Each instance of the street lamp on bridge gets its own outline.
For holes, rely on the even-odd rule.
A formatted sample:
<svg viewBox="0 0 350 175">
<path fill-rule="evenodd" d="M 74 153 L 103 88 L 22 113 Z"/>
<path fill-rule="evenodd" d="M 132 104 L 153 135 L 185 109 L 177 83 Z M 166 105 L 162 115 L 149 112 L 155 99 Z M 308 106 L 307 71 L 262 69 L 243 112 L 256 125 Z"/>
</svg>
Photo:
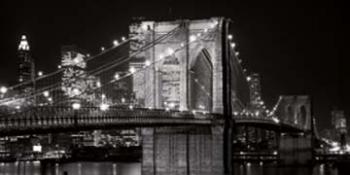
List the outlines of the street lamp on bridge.
<svg viewBox="0 0 350 175">
<path fill-rule="evenodd" d="M 1 94 L 3 94 L 7 93 L 8 89 L 7 87 L 3 86 L 1 86 L 0 91 Z"/>
</svg>

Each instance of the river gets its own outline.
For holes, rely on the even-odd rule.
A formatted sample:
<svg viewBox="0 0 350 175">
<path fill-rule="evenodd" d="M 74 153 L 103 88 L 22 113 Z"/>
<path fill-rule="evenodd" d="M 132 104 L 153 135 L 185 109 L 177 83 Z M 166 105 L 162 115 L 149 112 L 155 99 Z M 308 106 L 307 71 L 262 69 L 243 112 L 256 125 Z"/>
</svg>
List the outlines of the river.
<svg viewBox="0 0 350 175">
<path fill-rule="evenodd" d="M 38 161 L 22 161 L 24 162 L 0 163 L 0 175 L 69 175 L 141 175 L 141 163 L 125 163 L 103 162 L 82 162 L 60 163 L 47 163 L 44 165 Z M 331 166 L 323 164 L 317 165 L 313 167 L 277 167 L 276 165 L 272 165 L 254 164 L 249 163 L 244 165 L 234 165 L 234 174 L 237 175 L 306 175 L 338 175 L 337 169 Z"/>
</svg>

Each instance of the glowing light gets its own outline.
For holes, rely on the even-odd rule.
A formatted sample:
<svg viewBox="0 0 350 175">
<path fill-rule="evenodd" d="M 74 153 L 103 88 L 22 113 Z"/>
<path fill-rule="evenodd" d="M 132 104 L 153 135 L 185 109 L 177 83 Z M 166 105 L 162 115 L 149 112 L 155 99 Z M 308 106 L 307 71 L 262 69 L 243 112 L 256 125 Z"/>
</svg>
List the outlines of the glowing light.
<svg viewBox="0 0 350 175">
<path fill-rule="evenodd" d="M 143 29 L 141 30 L 147 31 L 148 29 L 148 25 L 144 24 L 142 24 L 141 28 Z"/>
<path fill-rule="evenodd" d="M 14 107 L 18 110 L 22 107 L 18 105 L 19 106 Z"/>
<path fill-rule="evenodd" d="M 210 28 L 214 28 L 218 23 L 218 21 L 214 21 L 214 22 L 210 24 Z"/>
<path fill-rule="evenodd" d="M 234 43 L 232 43 L 230 44 L 231 48 L 235 48 L 236 46 L 236 44 Z"/>
<path fill-rule="evenodd" d="M 81 93 L 79 89 L 75 88 L 74 90 L 73 88 L 73 94 L 76 95 L 80 95 L 80 93 Z"/>
<path fill-rule="evenodd" d="M 120 43 L 116 40 L 114 40 L 113 43 L 114 46 L 118 46 L 119 44 Z"/>
<path fill-rule="evenodd" d="M 105 93 L 104 95 L 103 93 L 101 96 L 102 99 L 105 99 L 106 97 Z"/>
<path fill-rule="evenodd" d="M 145 66 L 150 66 L 151 65 L 151 61 L 150 60 L 146 60 L 145 62 Z"/>
<path fill-rule="evenodd" d="M 48 99 L 49 102 L 52 102 L 53 100 L 50 96 Z"/>
<path fill-rule="evenodd" d="M 118 73 L 117 72 L 114 76 L 115 81 L 116 80 L 119 80 L 120 77 Z"/>
<path fill-rule="evenodd" d="M 233 39 L 233 35 L 231 34 L 229 34 L 228 37 L 229 40 L 232 40 Z"/>
<path fill-rule="evenodd" d="M 331 142 L 332 147 L 336 147 L 340 144 L 336 142 Z"/>
<path fill-rule="evenodd" d="M 1 87 L 0 88 L 0 92 L 3 94 L 7 93 L 8 89 L 7 87 L 3 86 Z"/>
<path fill-rule="evenodd" d="M 169 106 L 171 108 L 175 108 L 175 103 L 169 103 L 168 107 Z"/>
<path fill-rule="evenodd" d="M 42 152 L 42 146 L 40 145 L 34 145 L 33 148 L 33 152 Z"/>
<path fill-rule="evenodd" d="M 81 104 L 79 103 L 73 103 L 72 106 L 73 109 L 76 110 L 77 110 L 81 108 Z"/>
<path fill-rule="evenodd" d="M 236 116 L 238 115 L 238 112 L 236 112 L 232 113 Z"/>
<path fill-rule="evenodd" d="M 129 109 L 133 110 L 134 107 L 131 105 L 129 105 Z"/>
<path fill-rule="evenodd" d="M 275 117 L 272 117 L 272 119 L 275 123 L 279 123 L 281 121 Z"/>
<path fill-rule="evenodd" d="M 258 116 L 260 114 L 259 111 L 256 111 L 255 114 L 255 116 Z"/>
<path fill-rule="evenodd" d="M 79 64 L 80 63 L 80 59 L 78 58 L 76 58 L 73 60 L 75 64 Z"/>
<path fill-rule="evenodd" d="M 190 42 L 192 42 L 196 41 L 197 37 L 195 35 L 191 35 L 189 39 Z"/>
<path fill-rule="evenodd" d="M 184 47 L 185 45 L 186 44 L 182 43 L 181 42 L 180 47 Z"/>
<path fill-rule="evenodd" d="M 276 151 L 274 151 L 273 154 L 276 155 L 279 153 Z"/>
<path fill-rule="evenodd" d="M 251 79 L 251 77 L 249 75 L 247 78 L 247 81 L 250 81 Z"/>
<path fill-rule="evenodd" d="M 207 33 L 208 31 L 207 27 L 206 29 L 205 27 L 204 32 Z"/>
<path fill-rule="evenodd" d="M 38 71 L 38 75 L 37 73 L 38 76 L 43 76 L 43 71 Z"/>
<path fill-rule="evenodd" d="M 44 97 L 48 97 L 49 95 L 49 91 L 44 91 L 43 93 Z"/>
<path fill-rule="evenodd" d="M 202 110 L 206 108 L 202 105 L 197 106 L 200 108 L 198 109 L 202 109 Z"/>
<path fill-rule="evenodd" d="M 240 53 L 239 52 L 235 52 L 235 55 L 238 56 L 239 56 Z"/>
<path fill-rule="evenodd" d="M 106 49 L 103 47 L 101 47 L 101 51 L 104 51 Z"/>
<path fill-rule="evenodd" d="M 100 110 L 105 111 L 109 109 L 109 105 L 104 103 L 103 102 L 100 106 Z"/>
<path fill-rule="evenodd" d="M 123 97 L 121 100 L 122 103 L 125 103 L 126 101 L 125 97 L 124 99 Z"/>
<path fill-rule="evenodd" d="M 96 84 L 96 86 L 100 88 L 101 86 L 101 82 L 99 80 Z"/>
<path fill-rule="evenodd" d="M 130 73 L 132 73 L 132 74 L 136 72 L 136 71 L 135 67 L 131 66 L 129 69 Z"/>
<path fill-rule="evenodd" d="M 60 65 L 58 65 L 58 69 L 61 69 L 63 67 Z"/>
<path fill-rule="evenodd" d="M 168 55 L 172 55 L 176 52 L 171 48 L 168 48 L 167 51 Z"/>
<path fill-rule="evenodd" d="M 164 55 L 163 54 L 159 54 L 159 59 L 163 59 L 164 57 Z"/>
<path fill-rule="evenodd" d="M 340 151 L 341 147 L 340 149 L 340 146 L 336 146 L 328 150 L 331 152 L 336 152 Z"/>
<path fill-rule="evenodd" d="M 200 37 L 201 35 L 201 33 L 197 33 L 197 36 Z"/>
<path fill-rule="evenodd" d="M 126 38 L 124 37 L 122 37 L 122 41 L 126 41 Z"/>
<path fill-rule="evenodd" d="M 164 109 L 167 111 L 171 110 L 167 107 Z"/>
</svg>

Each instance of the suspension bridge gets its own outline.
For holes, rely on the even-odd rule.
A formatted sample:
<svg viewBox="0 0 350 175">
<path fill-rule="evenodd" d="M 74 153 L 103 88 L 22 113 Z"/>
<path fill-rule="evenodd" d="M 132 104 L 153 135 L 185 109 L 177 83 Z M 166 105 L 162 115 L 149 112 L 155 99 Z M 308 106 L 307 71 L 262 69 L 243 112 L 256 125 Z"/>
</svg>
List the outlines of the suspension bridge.
<svg viewBox="0 0 350 175">
<path fill-rule="evenodd" d="M 282 96 L 272 110 L 267 110 L 262 100 L 256 111 L 249 110 L 250 98 L 249 79 L 241 64 L 234 37 L 232 24 L 227 18 L 212 18 L 203 20 L 182 20 L 166 22 L 145 21 L 129 26 L 129 38 L 124 38 L 120 41 L 114 41 L 112 48 L 102 48 L 99 54 L 92 56 L 70 47 L 64 48 L 62 52 L 62 61 L 57 71 L 25 80 L 13 86 L 1 89 L 0 109 L 0 136 L 47 133 L 112 128 L 141 127 L 142 147 L 142 174 L 226 174 L 232 171 L 232 159 L 245 161 L 256 159 L 260 161 L 262 156 L 272 160 L 282 160 L 287 164 L 296 162 L 304 164 L 312 160 L 314 141 L 319 139 L 311 113 L 310 101 L 307 96 Z M 24 53 L 30 48 L 22 47 Z"/>
</svg>

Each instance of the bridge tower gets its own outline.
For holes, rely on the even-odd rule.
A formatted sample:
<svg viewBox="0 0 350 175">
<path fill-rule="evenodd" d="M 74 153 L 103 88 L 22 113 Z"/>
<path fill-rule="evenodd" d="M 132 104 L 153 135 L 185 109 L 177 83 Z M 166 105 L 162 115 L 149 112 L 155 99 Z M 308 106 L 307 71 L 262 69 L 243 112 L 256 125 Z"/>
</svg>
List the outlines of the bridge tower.
<svg viewBox="0 0 350 175">
<path fill-rule="evenodd" d="M 170 39 L 161 42 L 149 49 L 133 58 L 130 65 L 138 70 L 133 79 L 134 89 L 137 101 L 142 102 L 145 107 L 160 108 L 164 108 L 168 107 L 183 110 L 193 110 L 206 111 L 216 113 L 223 113 L 223 78 L 222 55 L 223 50 L 222 39 L 222 18 L 212 18 L 205 20 L 183 20 L 164 22 L 146 21 L 131 25 L 129 29 L 130 33 L 130 37 L 135 38 L 131 43 L 130 51 L 135 51 L 145 43 L 154 41 L 160 36 L 173 30 L 178 27 L 182 30 Z M 249 89 L 246 79 L 235 53 L 230 54 L 231 75 L 232 101 L 234 110 L 240 111 L 249 101 Z M 146 60 L 157 63 L 153 65 L 151 69 L 145 70 L 141 69 Z M 184 46 L 183 49 L 163 58 L 164 53 L 171 52 L 180 46 Z M 205 38 L 194 40 L 200 36 L 205 32 Z M 226 52 L 235 52 L 232 48 Z"/>
<path fill-rule="evenodd" d="M 276 113 L 280 118 L 281 122 L 294 127 L 300 131 L 296 132 L 281 133 L 280 137 L 279 148 L 280 154 L 280 158 L 283 162 L 282 163 L 287 165 L 292 164 L 308 164 L 312 159 L 312 148 L 313 130 L 311 110 L 311 99 L 307 96 L 301 96 L 292 95 L 288 96 L 280 96 L 280 103 L 277 109 Z"/>
<path fill-rule="evenodd" d="M 145 43 L 156 42 L 157 38 L 178 28 L 181 32 L 176 33 L 173 37 L 156 44 L 143 53 L 135 56 L 129 65 L 136 70 L 133 79 L 133 85 L 136 101 L 140 102 L 142 106 L 149 108 L 164 109 L 169 108 L 174 110 L 224 114 L 228 120 L 218 125 L 204 127 L 184 126 L 178 128 L 166 127 L 146 128 L 142 130 L 143 146 L 142 174 L 148 175 L 159 174 L 228 174 L 232 162 L 224 154 L 231 155 L 232 140 L 232 117 L 234 111 L 240 111 L 249 103 L 249 90 L 246 78 L 233 47 L 228 44 L 229 38 L 227 34 L 230 30 L 229 24 L 224 18 L 212 18 L 203 20 L 183 20 L 163 22 L 146 21 L 129 26 L 130 38 L 136 38 L 130 45 L 130 51 L 136 51 Z M 153 63 L 150 69 L 142 70 L 147 61 Z M 177 50 L 180 46 L 183 49 Z"/>
<path fill-rule="evenodd" d="M 35 67 L 33 58 L 31 57 L 30 50 L 30 46 L 27 40 L 27 39 L 26 35 L 22 35 L 21 38 L 21 40 L 18 46 L 18 50 L 19 66 L 18 73 L 19 77 L 18 78 L 18 82 L 20 83 L 32 80 L 34 83 L 35 73 Z M 34 90 L 34 84 L 32 83 L 30 83 L 22 89 L 20 90 L 26 92 L 30 92 Z"/>
<path fill-rule="evenodd" d="M 336 132 L 337 137 L 340 142 L 341 148 L 344 149 L 346 144 L 346 143 L 347 125 L 345 116 L 344 115 L 344 111 L 340 110 L 334 110 L 331 112 L 332 118 L 332 125 L 333 125 Z"/>
</svg>

